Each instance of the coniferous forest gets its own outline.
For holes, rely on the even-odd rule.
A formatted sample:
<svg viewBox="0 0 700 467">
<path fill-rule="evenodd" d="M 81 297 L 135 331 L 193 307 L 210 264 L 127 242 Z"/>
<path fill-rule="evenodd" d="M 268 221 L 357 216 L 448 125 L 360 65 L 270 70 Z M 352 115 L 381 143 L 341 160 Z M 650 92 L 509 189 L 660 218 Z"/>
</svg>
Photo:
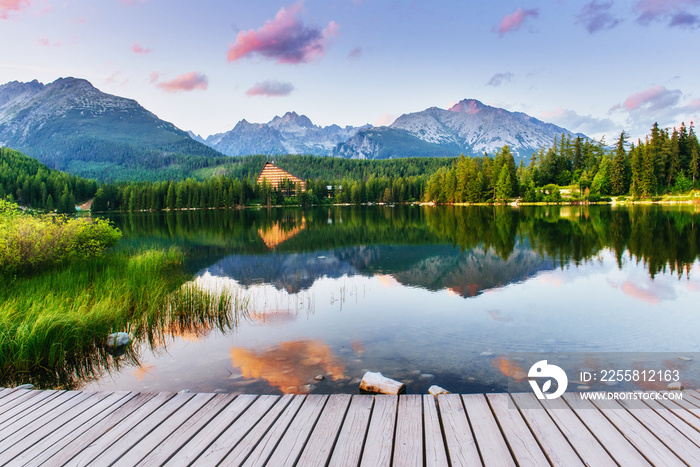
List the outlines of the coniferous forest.
<svg viewBox="0 0 700 467">
<path fill-rule="evenodd" d="M 188 173 L 189 177 L 176 180 L 98 183 L 48 168 L 37 161 L 9 148 L 0 148 L 0 197 L 31 208 L 62 213 L 73 212 L 75 204 L 93 198 L 92 209 L 96 211 L 126 211 L 232 207 L 252 204 L 275 205 L 304 205 L 330 203 L 358 204 L 368 202 L 399 203 L 417 201 L 431 201 L 439 203 L 473 203 L 496 202 L 519 198 L 524 202 L 560 202 L 565 189 L 568 201 L 599 201 L 611 196 L 628 195 L 635 199 L 647 199 L 670 193 L 684 193 L 698 186 L 700 144 L 693 125 L 663 130 L 655 123 L 649 135 L 632 143 L 624 131 L 610 147 L 606 143 L 563 134 L 550 148 L 543 148 L 532 156 L 528 164 L 517 164 L 509 147 L 505 146 L 492 155 L 470 158 L 413 158 L 382 160 L 354 160 L 304 155 L 293 155 L 270 157 L 262 155 L 241 157 L 207 169 L 196 168 Z M 277 188 L 254 182 L 266 160 L 271 160 L 283 169 L 306 180 L 306 191 L 289 183 Z"/>
</svg>

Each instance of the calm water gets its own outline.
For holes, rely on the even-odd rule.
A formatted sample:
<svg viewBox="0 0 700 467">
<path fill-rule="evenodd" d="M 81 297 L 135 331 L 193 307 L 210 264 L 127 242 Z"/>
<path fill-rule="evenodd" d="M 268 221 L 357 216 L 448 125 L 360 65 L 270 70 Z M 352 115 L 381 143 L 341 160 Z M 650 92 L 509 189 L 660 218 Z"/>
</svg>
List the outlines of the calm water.
<svg viewBox="0 0 700 467">
<path fill-rule="evenodd" d="M 222 329 L 206 323 L 187 331 L 170 330 L 171 337 L 153 346 L 136 342 L 137 361 L 83 385 L 85 389 L 159 391 L 247 392 L 252 393 L 357 392 L 359 379 L 368 369 L 407 383 L 409 393 L 423 393 L 434 383 L 456 392 L 503 391 L 530 367 L 518 352 L 534 352 L 545 357 L 562 351 L 584 356 L 588 368 L 606 364 L 606 352 L 664 352 L 657 361 L 633 362 L 638 365 L 682 367 L 684 378 L 695 379 L 700 358 L 685 363 L 674 357 L 700 352 L 700 265 L 700 206 L 615 208 L 607 207 L 548 207 L 540 208 L 395 206 L 292 210 L 194 211 L 182 213 L 137 214 L 112 217 L 131 247 L 178 246 L 187 252 L 187 268 L 196 283 L 211 290 L 224 287 L 240 290 L 249 303 L 237 329 Z M 580 369 L 578 361 L 569 370 Z"/>
</svg>

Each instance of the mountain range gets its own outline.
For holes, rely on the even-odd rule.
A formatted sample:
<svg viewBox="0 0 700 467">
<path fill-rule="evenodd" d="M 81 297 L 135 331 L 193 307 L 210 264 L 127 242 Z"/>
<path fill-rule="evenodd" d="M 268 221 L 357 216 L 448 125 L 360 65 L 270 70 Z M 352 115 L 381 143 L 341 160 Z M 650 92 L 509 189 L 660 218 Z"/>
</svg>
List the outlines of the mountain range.
<svg viewBox="0 0 700 467">
<path fill-rule="evenodd" d="M 25 83 L 15 81 L 0 86 L 0 146 L 13 147 L 52 167 L 87 176 L 94 171 L 124 174 L 124 178 L 133 177 L 133 172 L 144 167 L 160 170 L 164 168 L 179 167 L 191 161 L 192 155 L 206 161 L 190 165 L 207 167 L 207 160 L 221 156 L 296 154 L 326 155 L 355 159 L 380 159 L 406 157 L 429 157 L 480 156 L 485 152 L 492 154 L 505 145 L 509 145 L 517 161 L 553 143 L 555 137 L 564 133 L 576 136 L 584 136 L 524 114 L 486 105 L 475 99 L 465 99 L 446 110 L 434 107 L 418 112 L 401 115 L 389 126 L 317 126 L 305 115 L 289 112 L 266 123 L 251 123 L 243 119 L 229 131 L 204 138 L 165 122 L 133 100 L 104 93 L 84 79 L 61 78 L 45 85 L 36 81 Z"/>
<path fill-rule="evenodd" d="M 35 81 L 24 83 L 15 81 L 0 86 L 0 146 L 11 147 L 39 160 L 51 167 L 83 175 L 90 175 L 88 168 L 106 165 L 111 170 L 132 170 L 146 165 L 160 167 L 169 163 L 169 156 L 181 154 L 211 158 L 222 154 L 190 138 L 188 134 L 171 123 L 161 120 L 134 100 L 115 96 L 101 92 L 84 79 L 61 78 L 47 85 Z"/>
<path fill-rule="evenodd" d="M 195 139 L 229 156 L 240 156 L 254 154 L 296 154 L 331 155 L 338 144 L 348 141 L 359 130 L 370 126 L 359 127 L 331 125 L 324 127 L 314 125 L 306 115 L 299 115 L 295 112 L 287 112 L 282 117 L 276 116 L 270 122 L 262 124 L 256 123 L 250 123 L 244 119 L 237 123 L 233 129 L 227 132 L 212 135 L 205 139 L 194 134 Z"/>
</svg>

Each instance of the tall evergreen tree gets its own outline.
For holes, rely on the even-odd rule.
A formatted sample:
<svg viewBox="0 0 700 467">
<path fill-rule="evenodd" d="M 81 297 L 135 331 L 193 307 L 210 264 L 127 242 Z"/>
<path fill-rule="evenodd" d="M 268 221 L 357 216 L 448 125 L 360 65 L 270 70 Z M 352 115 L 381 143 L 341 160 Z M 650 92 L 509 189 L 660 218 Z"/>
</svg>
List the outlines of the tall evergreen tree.
<svg viewBox="0 0 700 467">
<path fill-rule="evenodd" d="M 626 183 L 627 179 L 627 154 L 625 150 L 625 147 L 627 139 L 627 134 L 623 131 L 620 135 L 617 143 L 615 152 L 610 169 L 610 187 L 612 195 L 621 195 L 627 193 L 629 188 Z"/>
</svg>

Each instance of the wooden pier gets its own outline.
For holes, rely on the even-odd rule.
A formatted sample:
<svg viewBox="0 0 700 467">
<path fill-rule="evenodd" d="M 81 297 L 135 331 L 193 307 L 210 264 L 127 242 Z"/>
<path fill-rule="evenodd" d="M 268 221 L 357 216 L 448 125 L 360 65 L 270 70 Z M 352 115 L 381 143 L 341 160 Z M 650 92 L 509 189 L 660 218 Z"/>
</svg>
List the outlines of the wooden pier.
<svg viewBox="0 0 700 467">
<path fill-rule="evenodd" d="M 543 404 L 531 394 L 504 394 L 371 396 L 367 395 L 247 395 L 56 391 L 2 389 L 0 393 L 0 465 L 99 465 L 146 465 L 347 466 L 439 466 L 458 465 L 515 466 L 700 465 L 700 393 L 685 392 L 683 401 L 582 401 L 573 393 Z"/>
</svg>

